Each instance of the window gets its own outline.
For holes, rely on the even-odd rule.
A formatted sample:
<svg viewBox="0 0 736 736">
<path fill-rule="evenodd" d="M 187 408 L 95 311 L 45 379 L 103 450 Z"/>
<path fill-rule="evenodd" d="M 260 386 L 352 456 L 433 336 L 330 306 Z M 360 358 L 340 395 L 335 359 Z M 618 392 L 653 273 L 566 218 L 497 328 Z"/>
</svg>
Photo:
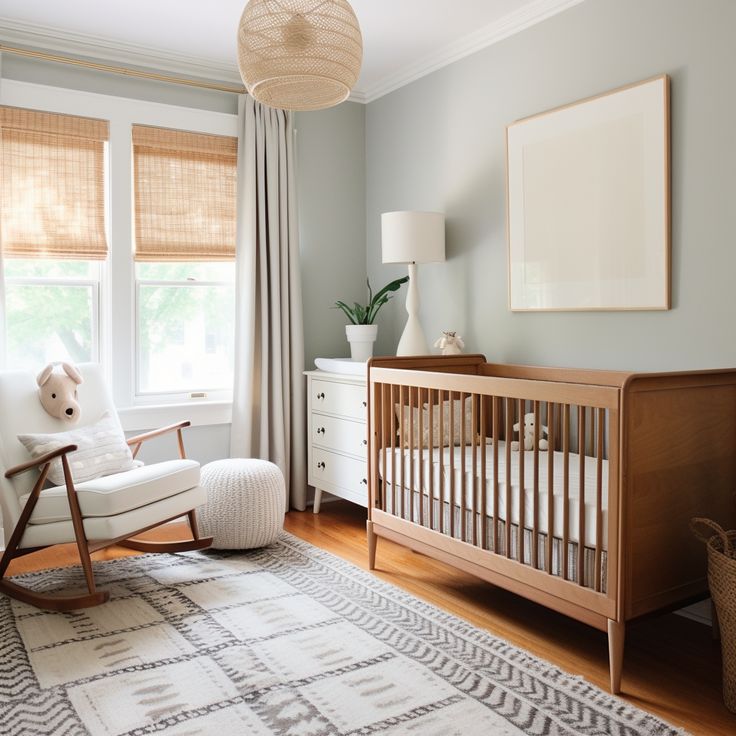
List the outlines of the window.
<svg viewBox="0 0 736 736">
<path fill-rule="evenodd" d="M 132 133 L 133 145 L 135 201 L 136 317 L 136 394 L 143 397 L 153 394 L 186 394 L 231 391 L 233 377 L 235 213 L 237 139 L 228 136 L 210 135 L 134 124 Z"/>
<path fill-rule="evenodd" d="M 153 394 L 207 392 L 230 389 L 233 379 L 234 290 L 234 263 L 165 262 L 153 263 L 136 263 L 136 284 L 138 395 Z"/>
<path fill-rule="evenodd" d="M 6 330 L 0 345 L 7 347 L 0 358 L 8 367 L 38 370 L 49 361 L 101 361 L 125 430 L 138 431 L 188 418 L 201 425 L 229 422 L 233 364 L 235 200 L 238 119 L 235 113 L 100 94 L 4 79 L 0 91 L 0 222 L 2 242 Z"/>
<path fill-rule="evenodd" d="M 99 360 L 100 263 L 95 261 L 36 259 L 8 259 L 5 263 L 6 291 L 6 360 L 9 368 L 37 370 L 52 361 L 63 360 L 75 363 Z"/>
<path fill-rule="evenodd" d="M 103 262 L 107 256 L 105 221 L 105 148 L 110 130 L 106 121 L 0 106 L 1 150 L 3 177 L 1 205 L 0 235 L 5 261 L 6 293 L 6 364 L 12 368 L 37 368 L 53 360 L 86 361 L 99 359 L 100 286 Z"/>
</svg>

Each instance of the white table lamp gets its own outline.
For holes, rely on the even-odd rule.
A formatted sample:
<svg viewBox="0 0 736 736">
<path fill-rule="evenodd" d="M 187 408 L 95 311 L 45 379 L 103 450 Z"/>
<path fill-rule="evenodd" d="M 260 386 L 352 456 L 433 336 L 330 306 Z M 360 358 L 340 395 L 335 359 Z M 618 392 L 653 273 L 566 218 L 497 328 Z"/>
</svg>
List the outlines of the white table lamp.
<svg viewBox="0 0 736 736">
<path fill-rule="evenodd" d="M 382 263 L 408 263 L 409 280 L 406 307 L 408 319 L 397 349 L 397 355 L 422 355 L 429 354 L 429 347 L 418 317 L 419 309 L 419 295 L 416 276 L 416 263 L 438 262 L 445 260 L 445 241 L 444 214 L 435 212 L 397 211 L 382 214 Z"/>
</svg>

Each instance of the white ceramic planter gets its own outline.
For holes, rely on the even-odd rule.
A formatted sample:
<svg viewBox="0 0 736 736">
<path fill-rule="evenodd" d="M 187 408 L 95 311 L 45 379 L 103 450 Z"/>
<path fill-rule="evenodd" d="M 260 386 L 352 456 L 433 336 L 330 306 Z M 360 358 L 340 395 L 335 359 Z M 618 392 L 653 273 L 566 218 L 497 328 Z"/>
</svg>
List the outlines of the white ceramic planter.
<svg viewBox="0 0 736 736">
<path fill-rule="evenodd" d="M 351 359 L 354 361 L 367 361 L 373 354 L 373 346 L 377 336 L 377 325 L 372 324 L 370 325 L 346 325 L 346 335 L 351 348 Z"/>
</svg>

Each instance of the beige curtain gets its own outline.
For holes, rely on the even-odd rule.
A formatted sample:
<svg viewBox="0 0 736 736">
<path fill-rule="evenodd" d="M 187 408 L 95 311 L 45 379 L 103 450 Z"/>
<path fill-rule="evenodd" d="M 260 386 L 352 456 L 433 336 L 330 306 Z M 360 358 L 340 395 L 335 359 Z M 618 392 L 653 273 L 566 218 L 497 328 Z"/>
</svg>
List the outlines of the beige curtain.
<svg viewBox="0 0 736 736">
<path fill-rule="evenodd" d="M 288 505 L 303 511 L 306 500 L 306 473 L 303 334 L 302 310 L 293 154 L 293 125 L 290 113 L 261 105 L 248 95 L 240 95 L 239 107 L 236 289 L 237 293 L 235 378 L 231 440 L 232 457 L 254 457 L 271 460 L 282 469 L 286 481 Z"/>
</svg>

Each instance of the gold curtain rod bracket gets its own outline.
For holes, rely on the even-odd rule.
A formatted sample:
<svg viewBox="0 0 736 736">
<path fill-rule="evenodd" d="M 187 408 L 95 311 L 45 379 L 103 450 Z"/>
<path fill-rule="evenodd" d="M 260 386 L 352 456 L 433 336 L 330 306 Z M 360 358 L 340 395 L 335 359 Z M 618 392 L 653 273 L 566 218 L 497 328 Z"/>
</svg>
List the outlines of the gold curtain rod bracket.
<svg viewBox="0 0 736 736">
<path fill-rule="evenodd" d="M 162 82 L 237 94 L 246 92 L 244 87 L 200 80 L 189 79 L 152 72 L 105 64 L 39 51 L 9 46 L 0 43 L 0 52 L 6 52 L 21 56 L 59 63 L 110 73 Z"/>
</svg>

